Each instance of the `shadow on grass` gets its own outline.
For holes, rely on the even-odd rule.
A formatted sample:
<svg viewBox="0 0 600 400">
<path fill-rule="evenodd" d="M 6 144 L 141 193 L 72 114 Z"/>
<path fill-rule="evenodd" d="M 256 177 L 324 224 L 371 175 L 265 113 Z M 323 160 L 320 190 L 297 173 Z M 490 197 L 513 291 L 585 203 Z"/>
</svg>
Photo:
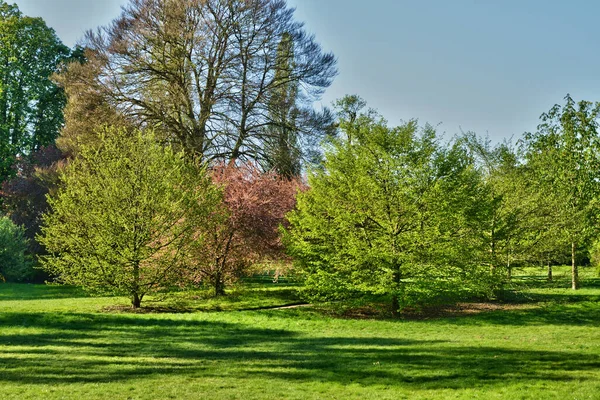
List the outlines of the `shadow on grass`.
<svg viewBox="0 0 600 400">
<path fill-rule="evenodd" d="M 158 375 L 176 374 L 182 376 L 213 378 L 226 377 L 235 379 L 253 377 L 305 381 L 326 381 L 344 384 L 357 383 L 364 385 L 412 385 L 420 389 L 457 388 L 547 380 L 566 381 L 581 381 L 586 379 L 584 372 L 600 369 L 600 357 L 593 355 L 563 351 L 530 351 L 495 347 L 457 346 L 443 341 L 394 339 L 371 337 L 326 337 L 313 333 L 309 336 L 286 329 L 258 328 L 235 322 L 212 322 L 138 316 L 94 314 L 6 313 L 0 315 L 0 327 L 19 327 L 0 336 L 0 363 L 2 370 L 0 381 L 27 384 L 91 383 L 120 382 Z"/>
<path fill-rule="evenodd" d="M 61 285 L 24 284 L 4 283 L 0 285 L 0 301 L 19 300 L 42 300 L 59 299 L 76 298 L 91 297 L 85 291 L 77 287 Z"/>
<path fill-rule="evenodd" d="M 581 282 L 580 289 L 576 291 L 571 289 L 571 279 L 565 279 L 550 281 L 536 277 L 524 277 L 513 280 L 506 290 L 500 296 L 501 300 L 510 303 L 535 303 L 544 302 L 563 303 L 596 302 L 600 301 L 600 279 L 587 279 Z"/>
</svg>

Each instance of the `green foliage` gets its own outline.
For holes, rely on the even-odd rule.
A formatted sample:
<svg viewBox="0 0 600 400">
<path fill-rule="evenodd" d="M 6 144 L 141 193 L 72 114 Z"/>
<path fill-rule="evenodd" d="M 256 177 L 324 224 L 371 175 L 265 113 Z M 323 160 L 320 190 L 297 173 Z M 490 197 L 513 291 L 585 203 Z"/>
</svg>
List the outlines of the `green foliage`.
<svg viewBox="0 0 600 400">
<path fill-rule="evenodd" d="M 353 121 L 342 121 L 345 138 L 333 141 L 326 150 L 324 168 L 309 175 L 309 190 L 299 195 L 297 209 L 288 216 L 290 228 L 286 235 L 289 252 L 298 262 L 304 273 L 307 294 L 313 298 L 346 299 L 367 296 L 382 296 L 391 300 L 395 311 L 401 306 L 452 300 L 470 295 L 488 295 L 497 277 L 479 260 L 482 244 L 478 231 L 485 214 L 481 178 L 464 149 L 458 145 L 441 146 L 434 130 L 430 125 L 420 130 L 414 120 L 393 129 L 373 113 L 358 117 Z"/>
<path fill-rule="evenodd" d="M 44 216 L 40 241 L 52 255 L 43 258 L 43 267 L 65 283 L 79 285 L 95 291 L 106 291 L 131 296 L 133 307 L 139 307 L 142 298 L 164 286 L 180 282 L 183 278 L 184 260 L 189 245 L 194 239 L 196 228 L 202 225 L 221 197 L 203 169 L 187 164 L 182 153 L 176 153 L 169 147 L 164 147 L 156 142 L 152 135 L 115 129 L 107 129 L 100 133 L 101 147 L 82 145 L 78 156 L 60 174 L 60 188 L 54 197 L 49 198 L 50 212 Z"/>
<path fill-rule="evenodd" d="M 545 194 L 545 201 L 553 211 L 552 216 L 553 223 L 550 229 L 557 234 L 564 235 L 564 238 L 555 238 L 554 242 L 561 244 L 569 243 L 572 256 L 572 289 L 578 289 L 578 278 L 576 260 L 577 248 L 585 248 L 598 232 L 598 223 L 600 188 L 600 138 L 599 131 L 600 103 L 585 101 L 576 102 L 567 94 L 565 106 L 555 105 L 548 113 L 542 114 L 542 121 L 536 133 L 526 135 L 527 161 L 537 177 L 536 190 Z"/>
<path fill-rule="evenodd" d="M 528 164 L 524 163 L 518 151 L 506 142 L 492 147 L 490 139 L 478 137 L 470 132 L 463 135 L 460 139 L 470 151 L 482 175 L 486 188 L 484 202 L 487 206 L 486 219 L 482 227 L 482 233 L 485 244 L 483 256 L 492 268 L 506 268 L 509 278 L 514 264 L 546 260 L 549 249 L 542 245 L 549 243 L 548 227 L 550 211 L 543 193 L 535 190 L 536 177 Z"/>
<path fill-rule="evenodd" d="M 48 27 L 42 19 L 23 16 L 16 7 L 0 0 L 0 183 L 12 173 L 11 166 L 19 156 L 28 155 L 34 151 L 53 143 L 63 122 L 62 110 L 66 102 L 64 94 L 51 79 L 52 74 L 56 71 L 61 62 L 67 60 L 70 54 L 69 48 L 63 45 L 52 29 Z"/>
<path fill-rule="evenodd" d="M 7 217 L 0 216 L 0 281 L 4 280 L 13 281 L 23 281 L 29 279 L 33 273 L 32 264 L 26 255 L 27 247 L 27 241 L 24 236 L 24 229 L 16 225 Z"/>
</svg>

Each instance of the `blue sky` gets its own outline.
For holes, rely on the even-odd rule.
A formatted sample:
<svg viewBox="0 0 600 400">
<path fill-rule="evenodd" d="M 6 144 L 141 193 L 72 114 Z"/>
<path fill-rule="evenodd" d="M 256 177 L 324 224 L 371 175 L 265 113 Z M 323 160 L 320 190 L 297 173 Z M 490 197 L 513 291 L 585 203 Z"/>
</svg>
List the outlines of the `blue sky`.
<svg viewBox="0 0 600 400">
<path fill-rule="evenodd" d="M 339 59 L 339 76 L 323 98 L 324 105 L 346 94 L 360 94 L 372 108 L 377 109 L 393 124 L 416 117 L 423 123 L 441 124 L 439 129 L 450 136 L 461 130 L 487 134 L 496 141 L 511 137 L 518 138 L 523 132 L 535 130 L 539 115 L 570 93 L 575 99 L 600 100 L 600 25 L 597 21 L 600 14 L 600 2 L 579 0 L 568 1 L 516 0 L 372 0 L 288 0 L 289 4 L 296 7 L 296 16 L 327 50 L 333 51 Z M 124 0 L 13 0 L 25 14 L 43 17 L 67 45 L 73 45 L 85 30 L 105 24 L 118 15 Z"/>
</svg>

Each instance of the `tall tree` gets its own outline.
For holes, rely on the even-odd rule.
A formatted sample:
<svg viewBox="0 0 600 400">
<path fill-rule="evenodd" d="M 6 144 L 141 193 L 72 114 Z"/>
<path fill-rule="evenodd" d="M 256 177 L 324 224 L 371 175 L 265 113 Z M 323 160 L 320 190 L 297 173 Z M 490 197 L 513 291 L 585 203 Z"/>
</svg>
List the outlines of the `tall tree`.
<svg viewBox="0 0 600 400">
<path fill-rule="evenodd" d="M 600 115 L 600 104 L 587 101 L 576 102 L 567 94 L 563 107 L 557 104 L 541 116 L 541 122 L 537 131 L 526 135 L 527 153 L 528 162 L 535 171 L 538 177 L 539 189 L 553 202 L 555 224 L 553 229 L 564 232 L 570 244 L 572 275 L 572 289 L 576 290 L 579 286 L 577 259 L 577 248 L 584 246 L 594 236 L 597 224 L 598 206 L 597 200 L 600 195 L 600 138 L 598 130 L 598 122 Z"/>
<path fill-rule="evenodd" d="M 52 29 L 48 27 L 42 19 L 24 16 L 15 5 L 9 5 L 4 0 L 0 0 L 0 183 L 15 171 L 10 168 L 19 156 L 27 156 L 42 147 L 53 143 L 63 122 L 62 111 L 66 100 L 61 90 L 52 82 L 51 77 L 61 62 L 67 59 L 70 54 L 69 48 L 63 45 Z"/>
<path fill-rule="evenodd" d="M 293 9 L 288 8 L 284 0 L 132 0 L 121 16 L 109 26 L 87 36 L 86 45 L 95 55 L 99 68 L 92 82 L 100 85 L 109 102 L 124 115 L 132 117 L 143 126 L 150 126 L 163 135 L 164 140 L 182 146 L 188 154 L 209 160 L 252 160 L 263 162 L 270 157 L 268 142 L 273 131 L 266 128 L 272 124 L 272 95 L 277 87 L 296 85 L 299 94 L 295 97 L 296 107 L 302 110 L 311 124 L 296 132 L 314 133 L 314 121 L 322 121 L 312 109 L 312 104 L 330 84 L 336 72 L 334 55 L 323 52 L 312 36 L 306 33 L 302 24 L 293 20 Z M 282 38 L 293 50 L 293 62 L 281 62 Z"/>
<path fill-rule="evenodd" d="M 276 71 L 274 79 L 275 84 L 271 92 L 269 103 L 269 117 L 272 123 L 267 127 L 269 131 L 267 144 L 268 148 L 267 159 L 267 169 L 273 169 L 283 176 L 290 178 L 299 176 L 301 171 L 299 146 L 297 129 L 298 111 L 296 105 L 298 94 L 298 83 L 289 79 L 293 71 L 293 42 L 291 37 L 288 33 L 284 33 L 277 51 Z"/>
</svg>

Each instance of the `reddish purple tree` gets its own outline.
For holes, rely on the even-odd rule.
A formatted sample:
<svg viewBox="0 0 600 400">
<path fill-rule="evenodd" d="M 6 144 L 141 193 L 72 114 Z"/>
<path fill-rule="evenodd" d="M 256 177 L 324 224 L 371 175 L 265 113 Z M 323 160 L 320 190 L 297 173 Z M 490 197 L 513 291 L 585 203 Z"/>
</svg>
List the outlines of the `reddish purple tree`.
<svg viewBox="0 0 600 400">
<path fill-rule="evenodd" d="M 16 171 L 16 175 L 1 185 L 0 190 L 0 203 L 4 211 L 14 223 L 25 228 L 25 235 L 29 240 L 31 254 L 38 254 L 43 251 L 42 247 L 36 242 L 35 237 L 39 231 L 40 218 L 47 208 L 46 195 L 55 187 L 58 178 L 57 166 L 66 159 L 62 152 L 54 146 L 50 145 L 39 149 L 28 157 L 21 157 L 13 167 Z"/>
<path fill-rule="evenodd" d="M 255 263 L 267 260 L 280 260 L 285 258 L 279 228 L 285 221 L 285 215 L 295 207 L 296 192 L 304 187 L 298 179 L 290 180 L 282 177 L 273 172 L 263 173 L 255 165 L 246 163 L 241 165 L 220 165 L 212 170 L 213 183 L 222 187 L 223 193 L 222 203 L 217 212 L 212 215 L 211 222 L 206 229 L 198 233 L 198 240 L 193 253 L 194 274 L 192 278 L 195 283 L 205 283 L 213 288 L 215 296 L 225 295 L 225 287 L 240 277 Z"/>
</svg>

